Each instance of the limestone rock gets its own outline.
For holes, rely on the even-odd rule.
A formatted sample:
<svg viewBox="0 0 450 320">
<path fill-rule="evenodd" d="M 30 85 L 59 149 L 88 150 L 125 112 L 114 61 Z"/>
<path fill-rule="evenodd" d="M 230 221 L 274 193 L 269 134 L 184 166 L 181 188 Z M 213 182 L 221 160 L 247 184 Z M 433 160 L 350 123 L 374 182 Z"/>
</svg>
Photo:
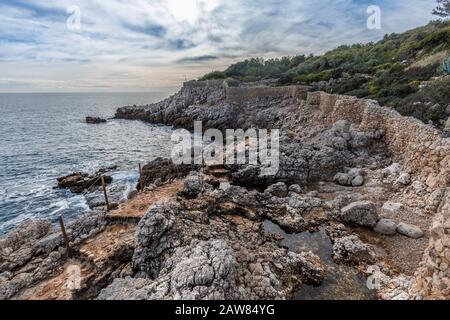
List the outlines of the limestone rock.
<svg viewBox="0 0 450 320">
<path fill-rule="evenodd" d="M 370 247 L 365 244 L 360 240 L 358 236 L 353 235 L 340 238 L 334 243 L 333 248 L 333 259 L 337 262 L 341 263 L 343 262 L 355 264 L 357 265 L 361 263 L 367 263 L 369 264 L 374 262 L 375 258 L 374 254 Z"/>
<path fill-rule="evenodd" d="M 174 240 L 177 236 L 176 232 L 172 230 L 175 221 L 175 217 L 178 207 L 176 203 L 166 202 L 154 204 L 139 223 L 135 236 L 135 251 L 133 257 L 133 264 L 134 268 L 147 273 L 151 277 L 155 277 L 159 274 L 160 268 L 160 257 L 166 252 L 172 249 Z"/>
<path fill-rule="evenodd" d="M 380 234 L 387 235 L 395 235 L 396 233 L 397 225 L 393 220 L 387 219 L 380 219 L 376 225 L 374 229 L 374 231 Z"/>
<path fill-rule="evenodd" d="M 396 180 L 394 184 L 399 185 L 407 186 L 408 185 L 411 183 L 411 178 L 410 174 L 406 173 L 402 173 L 399 178 Z"/>
<path fill-rule="evenodd" d="M 205 185 L 203 177 L 200 173 L 192 172 L 186 178 L 184 182 L 184 187 L 182 192 L 183 196 L 190 197 L 196 197 L 205 190 Z"/>
<path fill-rule="evenodd" d="M 292 184 L 294 185 L 289 186 L 289 192 L 294 192 L 292 193 L 300 194 L 302 193 L 302 189 L 300 185 L 296 184 Z"/>
<path fill-rule="evenodd" d="M 392 202 L 388 201 L 383 204 L 382 210 L 386 211 L 390 213 L 394 213 L 397 212 L 403 208 L 403 204 L 399 203 Z"/>
<path fill-rule="evenodd" d="M 361 201 L 359 202 L 355 202 L 345 207 L 341 211 L 341 219 L 345 222 L 357 225 L 371 228 L 375 226 L 378 220 L 378 216 L 375 204 L 369 201 Z"/>
<path fill-rule="evenodd" d="M 362 186 L 364 183 L 364 178 L 361 176 L 359 175 L 354 178 L 353 178 L 352 182 L 352 186 L 357 187 Z"/>
<path fill-rule="evenodd" d="M 288 189 L 285 183 L 284 182 L 280 182 L 272 185 L 268 187 L 265 191 L 267 193 L 277 197 L 282 198 L 286 197 L 288 193 Z"/>
<path fill-rule="evenodd" d="M 412 225 L 404 223 L 400 223 L 397 227 L 397 232 L 401 234 L 414 239 L 418 239 L 424 236 L 424 233 L 419 227 Z"/>
</svg>

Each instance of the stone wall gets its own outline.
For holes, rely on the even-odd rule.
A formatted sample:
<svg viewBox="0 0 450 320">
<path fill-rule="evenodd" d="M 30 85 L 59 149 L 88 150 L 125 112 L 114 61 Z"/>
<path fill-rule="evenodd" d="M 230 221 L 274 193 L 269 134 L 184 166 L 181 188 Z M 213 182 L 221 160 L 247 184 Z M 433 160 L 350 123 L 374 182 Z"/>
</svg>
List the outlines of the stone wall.
<svg viewBox="0 0 450 320">
<path fill-rule="evenodd" d="M 325 120 L 331 124 L 338 120 L 347 120 L 360 126 L 364 129 L 384 129 L 387 147 L 394 159 L 410 169 L 412 173 L 420 177 L 427 186 L 432 190 L 439 187 L 450 187 L 450 139 L 443 137 L 439 131 L 413 118 L 404 117 L 394 110 L 380 106 L 375 100 L 358 99 L 354 97 L 333 95 L 321 92 L 308 93 L 307 100 L 307 105 L 312 105 L 320 108 Z"/>
<path fill-rule="evenodd" d="M 253 87 L 249 88 L 243 87 L 226 87 L 226 98 L 227 102 L 232 103 L 239 103 L 247 101 L 251 99 L 257 98 L 272 97 L 287 97 L 302 100 L 306 99 L 309 87 L 301 86 L 294 86 L 272 87 L 267 87 L 263 86 L 261 87 Z"/>
<path fill-rule="evenodd" d="M 197 88 L 216 87 L 223 87 L 224 85 L 224 80 L 222 79 L 217 79 L 219 80 L 214 80 L 198 81 L 194 80 L 186 82 L 183 83 L 183 87 L 186 88 Z"/>
<path fill-rule="evenodd" d="M 420 267 L 416 273 L 415 285 L 414 290 L 416 296 L 425 299 L 450 299 L 450 188 L 448 188 L 446 194 L 439 212 L 435 218 L 431 230 L 431 236 L 430 243 L 426 251 Z"/>
</svg>

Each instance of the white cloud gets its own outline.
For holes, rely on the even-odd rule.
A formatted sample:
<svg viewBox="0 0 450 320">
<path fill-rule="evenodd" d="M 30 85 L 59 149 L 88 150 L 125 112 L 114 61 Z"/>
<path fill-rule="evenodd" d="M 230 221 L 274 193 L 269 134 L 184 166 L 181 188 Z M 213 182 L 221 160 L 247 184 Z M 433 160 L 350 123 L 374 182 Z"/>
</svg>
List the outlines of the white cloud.
<svg viewBox="0 0 450 320">
<path fill-rule="evenodd" d="M 343 43 L 365 42 L 379 39 L 386 33 L 403 31 L 412 27 L 425 24 L 429 19 L 433 3 L 425 0 L 412 0 L 372 1 L 381 6 L 383 23 L 381 32 L 366 30 L 366 11 L 369 1 L 335 0 L 266 0 L 262 1 L 238 0 L 105 0 L 15 0 L 0 5 L 0 66 L 1 70 L 0 89 L 14 90 L 13 79 L 17 80 L 16 90 L 52 90 L 53 81 L 58 82 L 57 90 L 95 90 L 99 88 L 113 90 L 144 90 L 150 87 L 179 85 L 186 78 L 192 78 L 214 69 L 222 69 L 230 63 L 251 56 L 269 57 L 296 54 L 321 53 Z M 75 4 L 81 8 L 81 31 L 67 30 L 66 20 L 69 16 L 65 9 Z"/>
</svg>

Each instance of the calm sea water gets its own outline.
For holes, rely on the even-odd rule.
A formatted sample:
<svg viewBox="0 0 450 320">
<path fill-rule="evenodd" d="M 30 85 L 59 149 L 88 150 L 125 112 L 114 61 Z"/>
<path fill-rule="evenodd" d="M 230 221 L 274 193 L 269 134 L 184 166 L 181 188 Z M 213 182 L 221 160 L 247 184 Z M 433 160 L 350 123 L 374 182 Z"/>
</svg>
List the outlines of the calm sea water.
<svg viewBox="0 0 450 320">
<path fill-rule="evenodd" d="M 91 115 L 112 118 L 117 108 L 126 105 L 152 103 L 167 97 L 171 92 L 160 92 L 156 93 L 106 93 L 0 94 L 0 234 L 3 234 L 27 218 L 54 219 L 61 215 L 69 219 L 89 210 L 85 197 L 73 194 L 65 190 L 54 189 L 57 183 L 56 178 L 77 171 L 94 172 L 101 168 L 118 165 L 120 169 L 112 174 L 114 181 L 109 188 L 116 201 L 123 200 L 129 192 L 135 188 L 138 178 L 138 162 L 145 163 L 157 157 L 170 155 L 170 138 L 172 130 L 168 127 L 151 125 L 136 121 L 112 120 L 105 124 L 89 125 L 85 123 L 85 117 Z"/>
</svg>

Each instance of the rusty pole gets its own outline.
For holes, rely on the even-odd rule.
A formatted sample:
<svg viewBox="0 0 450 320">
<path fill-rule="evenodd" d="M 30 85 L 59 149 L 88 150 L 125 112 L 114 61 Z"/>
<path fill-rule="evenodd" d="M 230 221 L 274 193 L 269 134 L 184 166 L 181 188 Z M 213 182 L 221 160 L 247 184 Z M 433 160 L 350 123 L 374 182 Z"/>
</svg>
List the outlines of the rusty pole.
<svg viewBox="0 0 450 320">
<path fill-rule="evenodd" d="M 104 176 L 101 176 L 101 179 L 103 191 L 105 199 L 106 209 L 107 213 L 109 211 L 110 205 L 109 207 L 109 202 L 107 193 L 106 186 L 104 178 Z"/>
<path fill-rule="evenodd" d="M 139 165 L 139 176 L 140 174 L 139 183 L 139 187 L 140 191 L 143 191 L 143 181 L 142 170 L 142 166 L 140 162 Z"/>
<path fill-rule="evenodd" d="M 70 247 L 69 241 L 62 216 L 59 216 L 59 221 L 61 229 L 63 236 L 66 249 L 67 254 L 69 258 L 72 256 L 72 251 Z"/>
</svg>

